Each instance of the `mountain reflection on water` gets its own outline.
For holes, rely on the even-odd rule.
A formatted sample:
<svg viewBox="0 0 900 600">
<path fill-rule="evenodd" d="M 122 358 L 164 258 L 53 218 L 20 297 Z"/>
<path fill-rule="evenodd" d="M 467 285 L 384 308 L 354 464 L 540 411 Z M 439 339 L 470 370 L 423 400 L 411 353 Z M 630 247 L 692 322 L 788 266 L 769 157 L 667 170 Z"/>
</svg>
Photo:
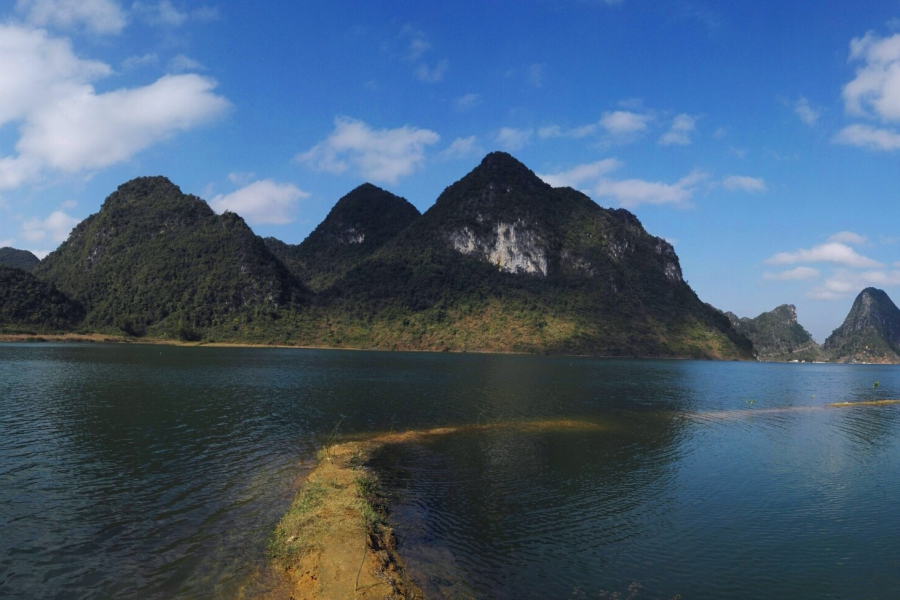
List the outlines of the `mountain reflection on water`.
<svg viewBox="0 0 900 600">
<path fill-rule="evenodd" d="M 653 598 L 892 598 L 900 585 L 900 406 L 828 408 L 826 403 L 900 397 L 900 370 L 895 367 L 610 360 L 583 358 L 132 346 L 0 344 L 0 597 L 232 598 L 249 595 L 266 566 L 265 542 L 321 444 L 339 423 L 338 436 L 466 424 L 571 419 L 596 424 L 596 428 L 549 429 L 477 428 L 385 449 L 375 462 L 393 499 L 401 552 L 431 598 Z"/>
</svg>

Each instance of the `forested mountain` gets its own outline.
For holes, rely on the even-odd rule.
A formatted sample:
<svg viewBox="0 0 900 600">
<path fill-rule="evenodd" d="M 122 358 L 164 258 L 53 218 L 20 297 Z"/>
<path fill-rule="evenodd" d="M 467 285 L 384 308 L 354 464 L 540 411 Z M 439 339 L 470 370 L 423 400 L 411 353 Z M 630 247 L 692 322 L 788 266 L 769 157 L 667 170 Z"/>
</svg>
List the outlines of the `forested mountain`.
<svg viewBox="0 0 900 600">
<path fill-rule="evenodd" d="M 739 318 L 732 313 L 726 313 L 736 330 L 751 340 L 760 360 L 775 361 L 824 361 L 824 355 L 820 347 L 805 328 L 798 323 L 795 305 L 784 304 L 771 311 L 763 313 L 754 318 Z"/>
<path fill-rule="evenodd" d="M 100 329 L 116 328 L 133 335 L 146 334 L 199 339 L 207 329 L 239 337 L 246 333 L 246 322 L 276 320 L 282 310 L 293 310 L 305 303 L 308 292 L 236 213 L 215 214 L 204 200 L 184 194 L 165 177 L 142 177 L 124 184 L 106 199 L 100 210 L 77 225 L 66 242 L 42 261 L 33 272 L 85 306 L 87 313 L 85 326 Z"/>
<path fill-rule="evenodd" d="M 83 307 L 65 296 L 51 285 L 38 279 L 30 273 L 17 268 L 0 266 L 0 331 L 16 331 L 39 332 L 68 331 L 80 324 L 85 315 Z"/>
<path fill-rule="evenodd" d="M 8 247 L 0 248 L 0 266 L 18 268 L 26 271 L 30 271 L 40 262 L 37 256 L 28 251 Z"/>
<path fill-rule="evenodd" d="M 822 348 L 831 355 L 832 359 L 841 362 L 900 363 L 900 310 L 883 290 L 869 287 L 863 290 L 856 298 L 844 322 L 826 340 Z"/>
<path fill-rule="evenodd" d="M 406 200 L 366 182 L 340 199 L 320 225 L 300 245 L 289 245 L 271 237 L 265 240 L 270 250 L 283 261 L 289 269 L 313 290 L 319 291 L 328 287 L 395 236 L 420 216 L 418 210 Z"/>
<path fill-rule="evenodd" d="M 646 232 L 636 217 L 628 211 L 603 209 L 585 195 L 570 188 L 552 188 L 507 153 L 491 153 L 467 176 L 447 188 L 423 216 L 405 200 L 371 185 L 362 185 L 340 200 L 322 224 L 303 243 L 293 246 L 257 237 L 237 214 L 216 215 L 202 199 L 184 194 L 164 177 L 143 177 L 124 184 L 105 201 L 100 211 L 78 225 L 65 243 L 38 265 L 34 273 L 85 307 L 87 315 L 80 329 L 164 337 L 395 349 L 512 351 L 637 356 L 753 358 L 750 340 L 736 332 L 726 316 L 701 301 L 683 279 L 678 259 L 671 244 Z"/>
<path fill-rule="evenodd" d="M 750 341 L 735 332 L 725 316 L 700 301 L 683 279 L 677 257 L 670 243 L 648 234 L 634 215 L 625 210 L 604 210 L 585 195 L 570 188 L 553 189 L 522 164 L 506 153 L 491 153 L 477 168 L 443 192 L 432 208 L 323 294 L 329 303 L 360 322 L 372 322 L 379 345 L 393 347 L 512 350 L 519 351 L 654 356 L 751 357 Z"/>
</svg>

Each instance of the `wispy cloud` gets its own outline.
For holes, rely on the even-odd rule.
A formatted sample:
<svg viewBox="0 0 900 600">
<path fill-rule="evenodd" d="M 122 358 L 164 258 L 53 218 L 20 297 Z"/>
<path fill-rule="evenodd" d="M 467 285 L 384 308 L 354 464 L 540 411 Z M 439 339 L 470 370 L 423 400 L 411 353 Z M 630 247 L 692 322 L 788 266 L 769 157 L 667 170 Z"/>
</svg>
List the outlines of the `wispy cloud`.
<svg viewBox="0 0 900 600">
<path fill-rule="evenodd" d="M 112 0 L 17 0 L 16 11 L 24 16 L 29 23 L 41 27 L 54 27 L 64 29 L 82 29 L 97 34 L 119 34 L 127 24 L 126 15 L 118 3 Z"/>
<path fill-rule="evenodd" d="M 208 202 L 217 213 L 228 211 L 236 213 L 252 224 L 286 224 L 294 221 L 297 202 L 302 199 L 309 197 L 308 193 L 289 183 L 278 183 L 270 179 L 252 182 L 227 195 L 218 195 Z"/>
<path fill-rule="evenodd" d="M 802 281 L 816 279 L 821 275 L 820 271 L 811 267 L 800 266 L 793 269 L 775 273 L 769 272 L 763 273 L 763 279 L 777 281 Z"/>
<path fill-rule="evenodd" d="M 840 231 L 828 237 L 828 242 L 840 243 L 859 246 L 868 244 L 868 237 L 849 231 Z"/>
<path fill-rule="evenodd" d="M 812 106 L 808 99 L 804 98 L 801 98 L 793 104 L 793 109 L 796 115 L 800 118 L 802 122 L 811 127 L 816 125 L 821 115 L 821 111 Z"/>
<path fill-rule="evenodd" d="M 697 118 L 687 114 L 679 114 L 674 118 L 669 130 L 658 140 L 661 145 L 688 145 L 692 143 L 691 135 L 696 129 L 696 124 Z"/>
<path fill-rule="evenodd" d="M 402 177 L 409 175 L 421 166 L 425 158 L 425 149 L 441 140 L 438 134 L 430 130 L 406 126 L 393 129 L 373 129 L 362 121 L 346 117 L 337 117 L 334 122 L 335 128 L 327 138 L 307 151 L 295 156 L 295 160 L 317 170 L 341 174 L 352 168 L 364 177 L 376 181 L 395 183 Z"/>
<path fill-rule="evenodd" d="M 763 179 L 748 176 L 730 175 L 722 179 L 722 185 L 725 189 L 733 191 L 758 192 L 766 192 L 768 189 Z"/>
<path fill-rule="evenodd" d="M 56 210 L 44 219 L 32 218 L 23 222 L 20 233 L 21 238 L 33 243 L 53 242 L 58 243 L 65 241 L 68 237 L 71 231 L 81 220 L 67 214 L 61 210 Z"/>
<path fill-rule="evenodd" d="M 592 192 L 597 197 L 613 198 L 620 206 L 627 208 L 634 208 L 643 204 L 658 205 L 666 204 L 683 208 L 690 206 L 690 201 L 696 192 L 699 185 L 708 179 L 709 175 L 699 170 L 695 170 L 673 184 L 656 181 L 648 181 L 640 179 L 613 180 L 603 179 L 593 187 Z"/>
<path fill-rule="evenodd" d="M 449 60 L 441 60 L 432 67 L 425 63 L 420 64 L 414 72 L 414 74 L 418 80 L 427 83 L 436 83 L 441 81 L 449 68 Z"/>
<path fill-rule="evenodd" d="M 455 99 L 454 102 L 454 108 L 459 112 L 465 112 L 474 108 L 482 103 L 482 99 L 480 95 L 476 93 L 469 93 Z"/>
<path fill-rule="evenodd" d="M 765 261 L 769 265 L 784 265 L 802 263 L 830 263 L 853 268 L 877 268 L 884 266 L 877 261 L 859 254 L 853 248 L 843 243 L 830 242 L 807 249 L 802 249 L 792 252 L 783 252 L 777 253 Z"/>
<path fill-rule="evenodd" d="M 506 149 L 513 151 L 519 150 L 525 147 L 530 141 L 534 133 L 531 129 L 520 129 L 505 127 L 499 130 L 495 136 L 495 141 L 501 146 Z"/>
<path fill-rule="evenodd" d="M 527 81 L 532 87 L 539 88 L 543 87 L 544 83 L 544 77 L 545 65 L 542 63 L 536 63 L 529 66 L 527 70 Z"/>
<path fill-rule="evenodd" d="M 609 158 L 591 163 L 578 165 L 570 169 L 553 174 L 538 174 L 540 178 L 553 187 L 569 187 L 578 188 L 586 183 L 598 180 L 601 177 L 621 167 L 622 162 L 614 158 Z"/>
<path fill-rule="evenodd" d="M 808 294 L 811 298 L 825 300 L 833 300 L 856 294 L 865 287 L 874 286 L 891 288 L 900 285 L 900 270 L 874 270 L 861 272 L 844 269 L 837 269 L 822 285 L 812 289 Z"/>
<path fill-rule="evenodd" d="M 860 124 L 855 124 L 845 127 L 832 139 L 837 143 L 867 148 L 872 150 L 889 151 L 900 149 L 900 133 L 890 129 L 884 128 L 876 128 L 868 125 Z"/>
<path fill-rule="evenodd" d="M 456 138 L 441 154 L 442 157 L 449 159 L 461 159 L 485 154 L 479 142 L 477 136 L 473 136 Z"/>
</svg>

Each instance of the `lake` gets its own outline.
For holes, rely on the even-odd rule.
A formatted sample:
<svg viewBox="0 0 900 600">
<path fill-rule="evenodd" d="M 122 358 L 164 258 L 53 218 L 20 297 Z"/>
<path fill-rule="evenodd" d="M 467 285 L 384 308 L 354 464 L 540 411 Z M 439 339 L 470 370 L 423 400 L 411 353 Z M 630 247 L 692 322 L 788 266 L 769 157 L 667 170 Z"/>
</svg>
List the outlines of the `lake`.
<svg viewBox="0 0 900 600">
<path fill-rule="evenodd" d="M 296 491 L 321 444 L 332 437 L 450 425 L 569 419 L 592 425 L 568 430 L 474 429 L 384 451 L 376 465 L 394 505 L 391 512 L 410 571 L 431 598 L 731 598 L 896 598 L 900 590 L 900 406 L 826 407 L 827 403 L 900 398 L 899 367 L 628 360 L 557 357 L 71 344 L 0 344 L 0 598 L 250 598 L 266 585 L 265 540 Z"/>
</svg>

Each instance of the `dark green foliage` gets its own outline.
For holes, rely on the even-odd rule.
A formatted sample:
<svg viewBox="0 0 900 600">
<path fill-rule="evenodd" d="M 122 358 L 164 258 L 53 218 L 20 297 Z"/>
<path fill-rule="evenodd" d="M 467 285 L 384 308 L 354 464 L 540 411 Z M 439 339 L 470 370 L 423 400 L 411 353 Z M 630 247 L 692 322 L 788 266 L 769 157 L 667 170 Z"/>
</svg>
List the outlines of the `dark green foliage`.
<svg viewBox="0 0 900 600">
<path fill-rule="evenodd" d="M 7 332 L 39 332 L 71 330 L 77 326 L 86 315 L 82 306 L 68 298 L 51 285 L 41 281 L 31 274 L 20 269 L 0 266 L 0 330 Z"/>
<path fill-rule="evenodd" d="M 726 313 L 736 330 L 751 340 L 760 360 L 775 361 L 820 361 L 825 359 L 820 347 L 805 328 L 798 323 L 795 306 L 786 304 L 778 307 L 772 311 L 763 313 L 755 318 L 739 318 L 732 313 Z"/>
<path fill-rule="evenodd" d="M 313 290 L 319 291 L 328 287 L 384 244 L 392 239 L 403 229 L 420 216 L 418 210 L 407 201 L 371 184 L 366 183 L 358 187 L 340 199 L 322 223 L 299 245 L 289 245 L 270 237 L 265 240 L 270 250 L 283 261 L 288 268 Z"/>
<path fill-rule="evenodd" d="M 40 261 L 34 254 L 28 251 L 16 249 L 8 247 L 0 248 L 0 266 L 18 268 L 27 271 L 31 271 Z"/>
<path fill-rule="evenodd" d="M 751 357 L 750 341 L 736 333 L 725 316 L 700 301 L 681 277 L 680 265 L 670 244 L 646 233 L 637 218 L 626 210 L 604 210 L 586 196 L 572 189 L 553 189 L 507 153 L 492 153 L 471 173 L 445 190 L 432 208 L 323 294 L 329 304 L 354 313 L 362 320 L 397 322 L 398 327 L 414 321 L 446 342 L 451 349 L 465 349 L 460 337 L 478 337 L 478 331 L 466 332 L 460 316 L 483 314 L 490 306 L 503 305 L 506 323 L 520 331 L 508 349 L 517 350 L 622 355 Z M 468 237 L 485 247 L 497 242 L 511 225 L 521 240 L 546 261 L 546 275 L 503 271 L 476 252 L 468 256 L 454 249 L 454 241 Z"/>
<path fill-rule="evenodd" d="M 865 288 L 856 298 L 843 324 L 835 330 L 826 340 L 823 347 L 831 356 L 833 360 L 844 362 L 879 362 L 900 363 L 900 311 L 884 291 L 874 288 Z"/>
<path fill-rule="evenodd" d="M 143 177 L 124 184 L 106 200 L 100 212 L 84 220 L 73 231 L 68 240 L 42 262 L 34 272 L 84 304 L 88 312 L 87 325 L 97 329 L 118 329 L 133 335 L 170 335 L 183 339 L 200 339 L 198 331 L 218 328 L 231 330 L 251 320 L 271 321 L 280 310 L 293 310 L 307 296 L 304 289 L 236 213 L 215 214 L 202 199 L 182 194 L 180 189 L 163 177 Z"/>
<path fill-rule="evenodd" d="M 408 202 L 370 185 L 361 186 L 340 200 L 325 221 L 298 247 L 256 237 L 236 214 L 215 215 L 201 199 L 185 195 L 165 178 L 140 178 L 124 185 L 107 199 L 100 212 L 82 222 L 63 245 L 40 264 L 34 272 L 86 306 L 86 328 L 193 341 L 207 340 L 394 349 L 508 351 L 639 356 L 752 358 L 752 343 L 733 329 L 727 317 L 700 301 L 684 280 L 672 245 L 647 233 L 629 211 L 604 209 L 573 189 L 553 189 L 508 154 L 492 153 L 471 173 L 445 190 L 431 209 L 421 216 Z M 319 293 L 308 293 L 301 278 Z"/>
</svg>

